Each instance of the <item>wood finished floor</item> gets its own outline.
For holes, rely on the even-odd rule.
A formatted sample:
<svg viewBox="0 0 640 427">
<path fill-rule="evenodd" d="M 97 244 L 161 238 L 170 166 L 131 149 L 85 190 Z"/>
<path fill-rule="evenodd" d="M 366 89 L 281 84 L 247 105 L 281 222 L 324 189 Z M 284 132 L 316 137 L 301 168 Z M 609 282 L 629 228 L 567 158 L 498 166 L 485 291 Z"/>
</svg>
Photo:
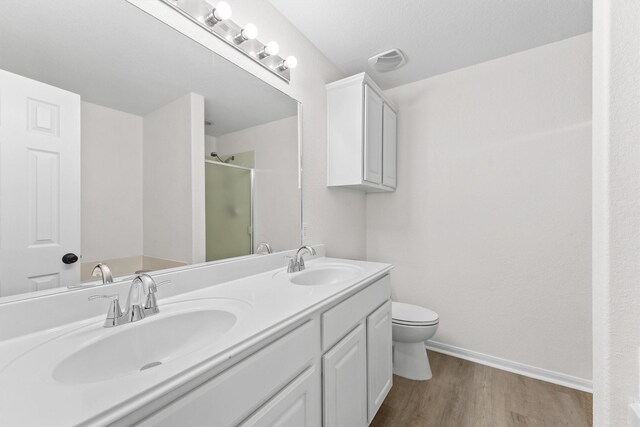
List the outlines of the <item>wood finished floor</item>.
<svg viewBox="0 0 640 427">
<path fill-rule="evenodd" d="M 412 381 L 394 375 L 393 387 L 372 423 L 372 427 L 402 426 L 439 427 L 500 427 L 504 426 L 531 427 L 551 427 L 562 426 L 579 427 L 592 425 L 592 395 L 564 387 L 515 374 L 434 352 L 428 352 L 434 377 L 429 381 Z"/>
</svg>

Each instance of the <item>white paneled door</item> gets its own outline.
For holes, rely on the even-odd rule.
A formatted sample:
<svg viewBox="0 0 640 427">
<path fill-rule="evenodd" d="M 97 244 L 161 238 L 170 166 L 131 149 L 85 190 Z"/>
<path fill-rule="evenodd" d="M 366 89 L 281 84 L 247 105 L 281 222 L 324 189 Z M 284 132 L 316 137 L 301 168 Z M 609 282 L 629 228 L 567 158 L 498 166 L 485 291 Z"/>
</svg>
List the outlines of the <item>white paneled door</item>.
<svg viewBox="0 0 640 427">
<path fill-rule="evenodd" d="M 71 262 L 80 255 L 80 96 L 0 69 L 0 296 L 4 296 L 57 287 L 79 282 L 80 276 L 79 262 Z"/>
</svg>

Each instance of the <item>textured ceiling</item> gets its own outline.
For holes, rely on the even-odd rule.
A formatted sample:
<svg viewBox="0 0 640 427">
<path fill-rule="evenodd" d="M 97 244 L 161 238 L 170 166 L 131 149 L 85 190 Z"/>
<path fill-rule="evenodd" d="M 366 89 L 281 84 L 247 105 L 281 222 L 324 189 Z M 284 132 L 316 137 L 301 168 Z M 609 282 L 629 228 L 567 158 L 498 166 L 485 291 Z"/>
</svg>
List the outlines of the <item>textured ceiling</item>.
<svg viewBox="0 0 640 427">
<path fill-rule="evenodd" d="M 45 1 L 0 0 L 0 68 L 77 93 L 86 101 L 138 115 L 145 115 L 191 91 L 205 97 L 205 118 L 215 124 L 206 128 L 207 133 L 216 136 L 297 114 L 297 102 L 255 77 L 123 0 L 67 0 Z"/>
<path fill-rule="evenodd" d="M 384 88 L 390 88 L 553 42 L 591 31 L 592 25 L 592 0 L 334 0 L 269 0 L 289 20 L 337 66 L 348 75 L 366 71 Z M 408 63 L 400 69 L 387 73 L 377 73 L 366 64 L 370 56 L 392 48 L 400 48 L 408 57 Z"/>
</svg>

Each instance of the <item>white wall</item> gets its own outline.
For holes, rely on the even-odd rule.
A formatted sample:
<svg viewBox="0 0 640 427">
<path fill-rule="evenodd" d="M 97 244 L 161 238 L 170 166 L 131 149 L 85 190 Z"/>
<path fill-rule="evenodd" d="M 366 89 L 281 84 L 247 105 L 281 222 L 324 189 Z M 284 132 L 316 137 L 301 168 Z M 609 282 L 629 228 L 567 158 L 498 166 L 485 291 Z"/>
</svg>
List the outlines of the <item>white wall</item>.
<svg viewBox="0 0 640 427">
<path fill-rule="evenodd" d="M 143 171 L 143 249 L 146 256 L 188 263 L 204 262 L 204 243 L 205 234 L 204 223 L 204 160 L 202 156 L 204 149 L 204 100 L 200 95 L 188 94 L 144 116 Z"/>
<path fill-rule="evenodd" d="M 220 136 L 216 140 L 217 149 L 221 156 L 240 152 L 253 151 L 255 155 L 254 212 L 254 246 L 261 241 L 270 243 L 275 251 L 295 248 L 300 245 L 300 230 L 301 226 L 300 209 L 300 192 L 298 188 L 298 140 L 298 116 L 294 116 Z"/>
<path fill-rule="evenodd" d="M 205 135 L 205 143 L 204 156 L 210 156 L 211 152 L 216 152 L 217 150 L 216 137 L 211 136 L 209 135 Z"/>
<path fill-rule="evenodd" d="M 594 8 L 593 152 L 593 266 L 594 366 L 594 426 L 627 426 L 627 404 L 640 401 L 638 362 L 640 339 L 640 79 L 640 3 L 636 0 L 595 0 Z"/>
<path fill-rule="evenodd" d="M 367 195 L 367 254 L 369 260 L 390 262 L 396 265 L 392 278 L 395 299 L 423 305 L 440 313 L 440 328 L 433 341 L 450 346 L 554 372 L 587 386 L 591 377 L 591 203 L 591 34 L 584 35 L 392 89 L 385 93 L 399 105 L 398 189 L 395 193 Z"/>
<path fill-rule="evenodd" d="M 138 256 L 142 254 L 142 149 L 143 127 L 142 117 L 85 102 L 81 103 L 81 118 L 82 195 L 81 213 L 82 219 L 81 230 L 83 263 L 123 257 Z"/>
<path fill-rule="evenodd" d="M 275 40 L 280 44 L 282 56 L 295 55 L 300 63 L 292 73 L 291 84 L 287 84 L 223 42 L 197 27 L 159 2 L 151 2 L 144 0 L 128 0 L 128 1 L 169 24 L 236 64 L 301 102 L 303 106 L 302 121 L 303 157 L 303 196 L 304 220 L 308 225 L 307 243 L 327 243 L 328 254 L 332 256 L 361 259 L 365 257 L 366 247 L 365 227 L 366 209 L 365 194 L 356 191 L 326 187 L 326 97 L 325 84 L 345 76 L 332 64 L 287 20 L 266 0 L 227 0 L 233 10 L 233 20 L 244 26 L 248 21 L 256 24 L 260 31 L 259 39 L 264 41 Z"/>
</svg>

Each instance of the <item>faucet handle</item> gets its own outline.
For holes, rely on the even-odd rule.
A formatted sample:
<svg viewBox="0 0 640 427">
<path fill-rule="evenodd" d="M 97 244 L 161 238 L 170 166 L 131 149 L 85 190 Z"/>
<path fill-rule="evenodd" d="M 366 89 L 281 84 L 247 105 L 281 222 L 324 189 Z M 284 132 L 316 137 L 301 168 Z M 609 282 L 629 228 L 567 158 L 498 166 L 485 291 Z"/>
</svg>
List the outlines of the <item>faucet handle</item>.
<svg viewBox="0 0 640 427">
<path fill-rule="evenodd" d="M 123 315 L 119 302 L 119 295 L 115 294 L 116 295 L 95 295 L 88 297 L 88 300 L 92 300 L 105 298 L 112 299 L 108 309 L 107 316 L 105 322 L 105 327 L 115 326 L 117 319 L 121 318 Z"/>
<path fill-rule="evenodd" d="M 285 258 L 287 261 L 287 272 L 290 273 L 298 272 L 299 270 L 299 265 L 297 261 L 295 256 L 286 256 Z"/>
<path fill-rule="evenodd" d="M 149 287 L 149 292 L 147 296 L 145 304 L 144 309 L 147 313 L 151 313 L 155 314 L 159 312 L 159 310 L 155 294 L 157 292 L 157 288 L 163 286 L 167 284 L 171 284 L 173 282 L 170 280 L 166 280 L 153 285 Z"/>
</svg>

